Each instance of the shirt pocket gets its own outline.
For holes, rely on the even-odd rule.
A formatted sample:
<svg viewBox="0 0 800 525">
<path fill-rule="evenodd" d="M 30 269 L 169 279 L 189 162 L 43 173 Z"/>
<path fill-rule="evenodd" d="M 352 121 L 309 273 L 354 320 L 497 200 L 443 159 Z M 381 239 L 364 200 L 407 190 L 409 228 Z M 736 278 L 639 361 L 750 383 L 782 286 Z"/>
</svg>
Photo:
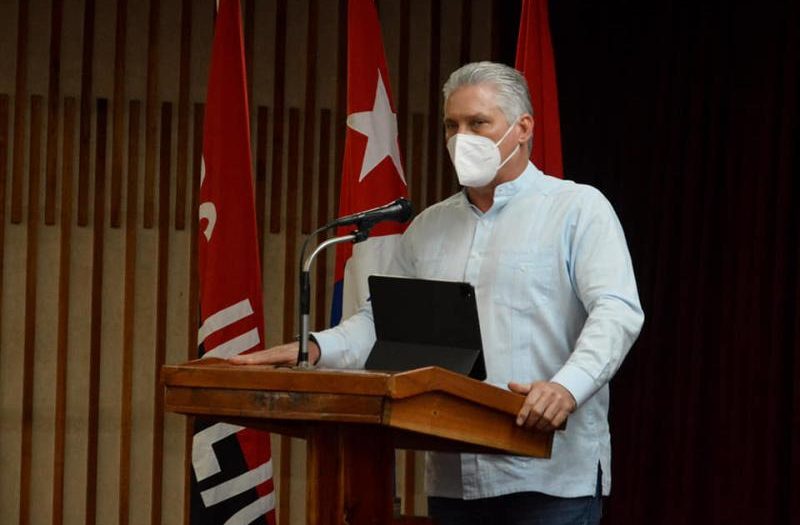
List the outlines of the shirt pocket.
<svg viewBox="0 0 800 525">
<path fill-rule="evenodd" d="M 556 256 L 554 251 L 539 251 L 535 252 L 504 252 L 499 255 L 496 266 L 497 272 L 493 298 L 496 303 L 524 312 L 532 311 L 538 306 L 545 305 L 553 299 L 557 286 L 557 271 Z"/>
</svg>

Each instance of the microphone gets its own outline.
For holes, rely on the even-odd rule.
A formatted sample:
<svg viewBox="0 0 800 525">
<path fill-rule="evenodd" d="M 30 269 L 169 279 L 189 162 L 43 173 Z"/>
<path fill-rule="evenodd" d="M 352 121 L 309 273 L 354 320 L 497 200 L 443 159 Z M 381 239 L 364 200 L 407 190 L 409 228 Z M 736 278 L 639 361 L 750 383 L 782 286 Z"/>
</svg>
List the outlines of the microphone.
<svg viewBox="0 0 800 525">
<path fill-rule="evenodd" d="M 311 368 L 308 359 L 309 326 L 310 312 L 310 267 L 315 257 L 324 249 L 335 244 L 346 242 L 358 243 L 367 239 L 371 228 L 378 223 L 384 221 L 407 222 L 413 215 L 412 205 L 407 199 L 401 198 L 385 205 L 339 218 L 316 230 L 306 238 L 301 249 L 300 284 L 300 292 L 299 309 L 301 334 L 297 365 L 302 368 Z M 356 225 L 357 230 L 348 234 L 328 239 L 321 243 L 308 258 L 304 258 L 308 241 L 318 233 L 334 227 Z"/>
<path fill-rule="evenodd" d="M 393 221 L 403 223 L 408 221 L 413 215 L 413 209 L 410 201 L 404 198 L 401 198 L 385 205 L 339 218 L 330 223 L 327 227 L 336 227 L 341 226 L 356 225 L 360 228 L 370 228 L 379 222 L 388 221 Z"/>
</svg>

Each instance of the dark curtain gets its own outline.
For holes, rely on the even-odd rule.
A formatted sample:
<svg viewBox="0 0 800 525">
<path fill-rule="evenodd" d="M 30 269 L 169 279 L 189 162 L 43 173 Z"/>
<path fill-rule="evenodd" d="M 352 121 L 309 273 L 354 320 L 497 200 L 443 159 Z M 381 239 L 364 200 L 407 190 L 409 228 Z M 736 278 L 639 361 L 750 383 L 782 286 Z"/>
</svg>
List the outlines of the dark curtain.
<svg viewBox="0 0 800 525">
<path fill-rule="evenodd" d="M 605 524 L 800 524 L 800 281 L 798 277 L 798 151 L 800 144 L 798 125 L 798 2 L 744 2 L 594 1 L 558 0 L 551 2 L 551 24 L 557 63 L 566 178 L 599 187 L 614 205 L 626 230 L 647 318 L 643 332 L 612 384 L 613 491 L 607 506 Z"/>
</svg>

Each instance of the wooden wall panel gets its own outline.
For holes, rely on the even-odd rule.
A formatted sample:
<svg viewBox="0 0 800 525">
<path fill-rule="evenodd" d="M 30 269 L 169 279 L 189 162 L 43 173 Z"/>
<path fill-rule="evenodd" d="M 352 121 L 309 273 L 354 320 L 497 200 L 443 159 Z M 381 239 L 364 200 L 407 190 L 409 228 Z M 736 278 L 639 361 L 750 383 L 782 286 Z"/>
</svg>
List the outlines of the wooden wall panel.
<svg viewBox="0 0 800 525">
<path fill-rule="evenodd" d="M 200 326 L 198 300 L 199 295 L 198 266 L 197 256 L 198 250 L 197 242 L 198 230 L 198 214 L 193 210 L 197 210 L 199 199 L 199 185 L 201 174 L 203 137 L 204 104 L 194 104 L 193 111 L 191 182 L 190 226 L 190 268 L 188 277 L 189 285 L 188 302 L 186 306 L 189 314 L 187 327 L 188 341 L 186 359 L 194 359 L 198 356 L 197 343 L 197 332 Z"/>
<path fill-rule="evenodd" d="M 61 192 L 61 211 L 59 225 L 60 234 L 59 247 L 57 339 L 56 350 L 56 399 L 54 433 L 54 459 L 52 488 L 53 494 L 52 503 L 53 525 L 61 525 L 63 521 L 64 498 L 66 421 L 67 369 L 69 345 L 68 340 L 70 301 L 71 236 L 73 213 L 73 191 L 76 114 L 77 105 L 74 97 L 68 97 L 64 104 L 63 134 L 61 171 L 62 175 Z"/>
<path fill-rule="evenodd" d="M 57 173 L 60 90 L 61 60 L 61 42 L 63 19 L 63 0 L 53 0 L 51 8 L 51 17 L 49 73 L 47 135 L 45 187 L 45 224 L 50 225 L 55 224 L 56 208 L 55 210 Z"/>
<path fill-rule="evenodd" d="M 122 365 L 120 427 L 119 479 L 118 496 L 119 503 L 118 518 L 120 525 L 128 525 L 130 516 L 131 470 L 132 412 L 134 340 L 136 301 L 136 262 L 137 250 L 139 163 L 140 147 L 139 142 L 141 105 L 139 101 L 131 101 L 128 110 L 128 143 L 127 147 L 128 159 L 126 174 L 127 184 L 125 227 L 125 241 L 124 252 L 125 256 L 123 284 L 124 291 L 123 300 Z"/>
<path fill-rule="evenodd" d="M 408 143 L 410 110 L 409 101 L 409 75 L 411 19 L 411 0 L 401 0 L 399 54 L 398 66 L 397 93 L 395 98 L 398 123 L 398 129 L 401 153 L 404 167 L 409 165 Z"/>
<path fill-rule="evenodd" d="M 22 441 L 20 455 L 21 461 L 19 509 L 20 524 L 24 525 L 30 523 L 32 473 L 33 407 L 34 365 L 36 347 L 37 321 L 37 265 L 38 259 L 39 197 L 41 170 L 42 110 L 42 96 L 35 95 L 31 97 L 30 140 L 28 186 L 27 248 L 26 259 L 24 309 L 25 313 L 24 341 L 23 354 L 22 419 Z"/>
<path fill-rule="evenodd" d="M 284 310 L 282 337 L 284 341 L 292 340 L 296 331 L 298 318 L 296 296 L 298 274 L 297 249 L 298 226 L 299 170 L 300 163 L 299 146 L 300 112 L 298 108 L 290 108 L 288 141 L 289 145 L 287 183 L 284 278 L 283 279 L 283 312 Z M 278 513 L 281 525 L 291 523 L 290 494 L 290 486 L 289 479 L 293 473 L 291 456 L 292 442 L 287 436 L 280 439 L 280 464 L 281 480 L 278 485 Z"/>
<path fill-rule="evenodd" d="M 439 182 L 441 174 L 437 170 L 439 157 L 442 151 L 442 133 L 436 133 L 440 128 L 442 120 L 440 108 L 440 98 L 441 88 L 440 75 L 441 39 L 441 0 L 431 0 L 430 5 L 429 57 L 430 63 L 428 78 L 428 87 L 427 100 L 428 104 L 427 115 L 426 170 L 426 188 L 425 207 L 429 206 L 442 199 L 442 194 L 438 191 L 440 186 Z"/>
<path fill-rule="evenodd" d="M 274 51 L 275 55 L 273 81 L 273 136 L 271 181 L 270 206 L 270 233 L 279 233 L 281 229 L 281 204 L 283 200 L 283 147 L 284 127 L 286 62 L 287 30 L 287 0 L 277 0 L 277 10 L 275 18 L 275 40 Z"/>
<path fill-rule="evenodd" d="M 157 139 L 159 111 L 158 93 L 159 71 L 158 65 L 159 47 L 159 28 L 160 0 L 150 0 L 149 9 L 147 35 L 147 82 L 145 124 L 145 154 L 143 226 L 148 229 L 153 227 L 155 220 L 155 186 Z"/>
<path fill-rule="evenodd" d="M 105 226 L 106 169 L 108 109 L 107 100 L 98 98 L 96 112 L 96 146 L 94 179 L 92 259 L 91 277 L 90 350 L 88 371 L 89 383 L 88 403 L 89 407 L 88 428 L 88 455 L 86 469 L 87 482 L 86 501 L 86 525 L 93 525 L 98 522 L 97 511 L 98 467 L 98 441 L 100 410 L 100 369 L 103 350 L 101 343 L 103 322 L 103 289 Z"/>
<path fill-rule="evenodd" d="M 95 0 L 85 0 L 83 12 L 83 24 L 82 37 L 83 41 L 81 63 L 80 100 L 79 156 L 78 169 L 78 200 L 77 209 L 79 226 L 87 226 L 89 213 L 89 195 L 91 122 L 94 64 L 94 38 L 95 16 Z"/>
<path fill-rule="evenodd" d="M 8 131 L 9 121 L 9 98 L 7 94 L 0 94 L 0 354 L 2 354 L 2 334 L 3 290 L 4 249 L 5 241 L 6 194 L 8 167 L 8 157 L 9 135 Z M 0 448 L 2 448 L 2 438 L 0 438 Z"/>
<path fill-rule="evenodd" d="M 413 204 L 414 208 L 418 212 L 423 209 L 424 187 L 423 182 L 423 166 L 424 152 L 425 116 L 419 112 L 412 115 L 411 128 L 411 141 L 410 154 L 410 159 L 409 168 L 407 168 L 407 180 L 410 190 L 410 197 Z"/>
<path fill-rule="evenodd" d="M 127 0 L 117 0 L 116 4 L 114 70 L 112 108 L 113 121 L 112 128 L 112 140 L 110 198 L 110 225 L 115 228 L 120 227 L 122 214 L 122 189 L 124 169 L 124 153 L 125 113 L 126 109 L 125 100 L 125 84 L 127 55 L 126 51 L 127 37 L 127 21 L 128 11 Z"/>
<path fill-rule="evenodd" d="M 170 186 L 172 114 L 172 105 L 164 102 L 161 107 L 160 151 L 158 201 L 158 238 L 157 251 L 158 265 L 156 285 L 156 306 L 155 357 L 153 369 L 154 378 L 158 376 L 161 366 L 165 363 L 167 350 L 167 332 L 169 269 Z M 163 390 L 157 381 L 153 398 L 153 438 L 151 496 L 151 524 L 158 524 L 162 522 L 162 498 L 164 431 Z"/>
<path fill-rule="evenodd" d="M 305 101 L 304 108 L 302 185 L 302 196 L 301 231 L 305 236 L 311 232 L 315 203 L 313 199 L 313 192 L 315 157 L 315 146 L 317 95 L 317 63 L 318 23 L 319 9 L 318 0 L 309 0 L 307 20 L 306 55 Z"/>
<path fill-rule="evenodd" d="M 299 146 L 300 110 L 296 108 L 289 108 L 289 150 L 288 159 L 285 243 L 284 292 L 284 316 L 282 336 L 284 341 L 290 340 L 294 337 L 298 316 L 295 299 L 296 294 L 298 273 L 297 262 L 298 213 L 299 187 L 298 177 L 300 160 L 299 155 Z"/>
<path fill-rule="evenodd" d="M 263 254 L 264 246 L 264 220 L 266 204 L 267 176 L 267 148 L 269 117 L 269 111 L 267 107 L 260 106 L 257 108 L 256 127 L 256 137 L 254 181 L 254 193 L 258 239 L 260 244 L 259 254 Z"/>
<path fill-rule="evenodd" d="M 0 461 L 0 523 L 178 523 L 186 520 L 187 420 L 162 413 L 157 374 L 159 363 L 194 357 L 197 331 L 196 215 L 205 86 L 213 27 L 214 0 L 187 1 L 11 0 L 0 4 L 0 187 L 0 401 Z M 253 161 L 264 280 L 268 345 L 292 338 L 296 331 L 297 249 L 305 233 L 335 216 L 338 205 L 346 114 L 347 0 L 309 0 L 305 2 L 243 0 L 253 144 Z M 469 57 L 486 58 L 492 47 L 488 33 L 471 22 L 491 17 L 491 0 L 384 0 L 379 3 L 408 179 L 418 209 L 455 189 L 440 138 L 440 82 L 454 66 Z M 281 523 L 302 523 L 304 447 L 276 438 L 274 442 Z M 324 327 L 329 312 L 333 250 L 316 260 L 312 324 Z M 404 485 L 406 508 L 425 508 L 420 490 L 421 460 L 418 454 Z M 459 28 L 441 32 L 443 13 L 461 13 Z"/>
<path fill-rule="evenodd" d="M 188 299 L 186 306 L 188 314 L 187 331 L 187 349 L 184 358 L 188 360 L 196 359 L 198 352 L 197 333 L 200 325 L 198 304 L 199 290 L 197 253 L 198 255 L 198 217 L 197 213 L 192 213 L 190 219 L 190 236 L 188 284 L 189 288 Z M 198 206 L 203 134 L 204 104 L 195 104 L 193 110 L 193 134 L 191 174 L 191 193 L 190 210 L 193 212 Z M 188 453 L 192 445 L 194 422 L 194 417 L 188 417 L 184 432 L 184 450 Z M 185 481 L 184 486 L 183 524 L 189 525 L 190 515 L 190 484 Z M 184 464 L 183 479 L 187 481 L 191 479 L 191 463 L 187 460 Z"/>
<path fill-rule="evenodd" d="M 332 114 L 331 110 L 326 108 L 321 111 L 320 120 L 320 130 L 318 164 L 319 176 L 318 180 L 317 221 L 316 227 L 321 227 L 333 218 L 330 213 L 330 193 L 331 134 Z M 314 316 L 311 321 L 314 327 L 320 327 L 327 326 L 328 313 L 330 309 L 329 296 L 326 289 L 328 278 L 328 254 L 322 254 L 317 258 L 315 271 L 316 277 L 314 284 Z M 319 237 L 320 242 L 328 237 L 327 233 Z"/>
<path fill-rule="evenodd" d="M 338 24 L 340 28 L 337 46 L 337 73 L 336 77 L 340 80 L 337 84 L 335 122 L 337 133 L 335 133 L 335 161 L 334 194 L 335 212 L 339 207 L 339 193 L 341 185 L 341 168 L 343 164 L 343 156 L 344 148 L 346 123 L 347 99 L 347 88 L 346 84 L 347 74 L 347 33 L 348 29 L 347 0 L 339 0 Z"/>
<path fill-rule="evenodd" d="M 181 10 L 181 27 L 180 62 L 178 108 L 177 156 L 176 177 L 175 226 L 176 230 L 184 230 L 186 222 L 187 178 L 189 172 L 189 165 L 187 161 L 189 152 L 190 83 L 191 73 L 192 13 L 193 0 L 183 0 Z"/>
<path fill-rule="evenodd" d="M 416 495 L 415 491 L 417 475 L 416 477 L 415 461 L 416 455 L 414 451 L 406 450 L 403 455 L 403 470 L 402 501 L 402 511 L 404 515 L 414 515 L 416 506 Z"/>
<path fill-rule="evenodd" d="M 28 26 L 28 2 L 22 2 L 18 5 L 17 32 L 15 102 L 14 121 L 14 148 L 11 191 L 11 222 L 18 225 L 22 220 L 22 196 L 25 142 L 26 112 L 26 105 L 28 101 L 27 74 Z"/>
</svg>

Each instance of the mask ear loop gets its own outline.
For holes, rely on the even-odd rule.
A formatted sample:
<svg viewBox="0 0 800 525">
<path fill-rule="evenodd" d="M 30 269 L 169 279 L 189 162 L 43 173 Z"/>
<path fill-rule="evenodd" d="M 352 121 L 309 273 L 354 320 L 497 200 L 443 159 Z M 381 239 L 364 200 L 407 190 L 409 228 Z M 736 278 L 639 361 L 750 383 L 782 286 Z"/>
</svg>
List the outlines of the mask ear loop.
<svg viewBox="0 0 800 525">
<path fill-rule="evenodd" d="M 508 155 L 506 159 L 502 161 L 498 167 L 498 170 L 502 168 L 518 151 L 520 149 L 520 145 L 518 143 L 516 147 L 509 155 Z"/>
<path fill-rule="evenodd" d="M 497 147 L 499 152 L 499 146 L 508 135 L 513 128 L 519 121 L 520 117 L 517 117 L 512 124 L 511 124 L 506 132 L 496 144 L 495 142 L 495 147 Z M 499 170 L 501 168 L 517 153 L 520 148 L 520 144 L 517 144 L 516 148 L 500 163 L 497 169 Z"/>
<path fill-rule="evenodd" d="M 513 128 L 518 122 L 521 117 L 517 117 L 510 125 L 506 132 L 504 134 L 494 145 L 499 147 L 499 146 L 504 140 L 508 135 Z"/>
</svg>

